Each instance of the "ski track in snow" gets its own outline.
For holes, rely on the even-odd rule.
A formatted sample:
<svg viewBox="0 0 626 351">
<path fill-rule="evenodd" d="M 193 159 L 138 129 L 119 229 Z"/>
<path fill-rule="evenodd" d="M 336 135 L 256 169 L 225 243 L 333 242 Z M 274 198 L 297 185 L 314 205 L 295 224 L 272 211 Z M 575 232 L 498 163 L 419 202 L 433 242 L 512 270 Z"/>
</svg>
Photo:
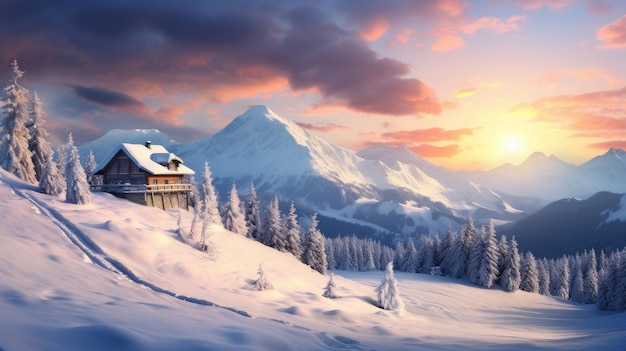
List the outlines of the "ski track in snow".
<svg viewBox="0 0 626 351">
<path fill-rule="evenodd" d="M 332 349 L 365 350 L 370 349 L 361 345 L 357 341 L 340 335 L 334 336 L 326 332 L 315 332 L 308 328 L 295 325 L 283 320 L 262 318 L 256 318 L 247 312 L 232 307 L 222 306 L 207 300 L 184 295 L 180 295 L 140 278 L 121 262 L 109 256 L 92 240 L 73 224 L 65 218 L 57 211 L 43 203 L 26 191 L 23 191 L 12 185 L 9 185 L 15 194 L 31 202 L 37 212 L 52 221 L 62 232 L 88 259 L 105 269 L 126 278 L 135 283 L 148 288 L 155 292 L 167 295 L 186 302 L 204 306 L 214 307 L 226 310 L 248 318 L 263 319 L 282 324 L 302 330 L 311 332 L 324 344 Z"/>
<path fill-rule="evenodd" d="M 21 197 L 26 199 L 34 205 L 42 215 L 51 220 L 75 246 L 79 248 L 90 260 L 105 269 L 127 278 L 135 283 L 146 287 L 158 293 L 165 294 L 183 301 L 205 306 L 215 307 L 227 310 L 249 318 L 254 318 L 248 312 L 236 309 L 231 307 L 219 305 L 207 300 L 177 294 L 140 278 L 121 262 L 107 255 L 101 248 L 79 229 L 55 210 L 47 206 L 31 195 L 12 186 L 14 192 Z"/>
</svg>

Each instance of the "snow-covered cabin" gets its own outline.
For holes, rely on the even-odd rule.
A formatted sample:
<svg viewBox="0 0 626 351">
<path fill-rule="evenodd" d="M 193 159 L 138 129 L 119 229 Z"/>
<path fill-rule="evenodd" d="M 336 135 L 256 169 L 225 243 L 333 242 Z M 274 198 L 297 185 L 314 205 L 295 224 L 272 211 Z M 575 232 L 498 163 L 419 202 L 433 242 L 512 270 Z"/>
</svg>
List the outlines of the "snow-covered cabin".
<svg viewBox="0 0 626 351">
<path fill-rule="evenodd" d="M 92 185 L 92 191 L 102 191 L 111 193 L 116 196 L 130 200 L 134 202 L 163 209 L 175 207 L 187 208 L 189 192 L 192 185 L 185 183 L 185 175 L 192 175 L 196 173 L 182 163 L 184 161 L 161 145 L 153 145 L 149 141 L 144 144 L 136 144 L 122 143 L 110 152 L 97 166 L 92 174 L 103 177 L 101 184 Z"/>
</svg>

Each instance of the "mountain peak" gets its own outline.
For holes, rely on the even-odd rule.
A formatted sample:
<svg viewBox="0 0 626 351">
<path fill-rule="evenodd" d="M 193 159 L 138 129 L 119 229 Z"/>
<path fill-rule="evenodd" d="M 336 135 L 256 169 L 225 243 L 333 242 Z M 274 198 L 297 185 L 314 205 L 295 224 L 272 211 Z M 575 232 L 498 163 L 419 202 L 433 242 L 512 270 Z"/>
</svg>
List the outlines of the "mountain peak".
<svg viewBox="0 0 626 351">
<path fill-rule="evenodd" d="M 273 111 L 268 107 L 264 105 L 256 105 L 249 108 L 245 113 L 239 117 L 245 119 L 258 118 L 263 117 L 272 120 L 277 120 L 285 122 L 285 119 L 281 117 Z"/>
</svg>

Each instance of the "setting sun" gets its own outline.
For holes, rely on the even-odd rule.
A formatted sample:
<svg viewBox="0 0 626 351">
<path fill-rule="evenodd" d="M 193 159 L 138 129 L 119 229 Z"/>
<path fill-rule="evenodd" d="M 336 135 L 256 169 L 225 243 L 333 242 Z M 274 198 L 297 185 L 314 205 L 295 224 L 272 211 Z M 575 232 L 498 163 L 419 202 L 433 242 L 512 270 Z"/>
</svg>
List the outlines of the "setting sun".
<svg viewBox="0 0 626 351">
<path fill-rule="evenodd" d="M 505 153 L 512 154 L 518 154 L 522 152 L 523 151 L 523 147 L 522 143 L 519 138 L 515 137 L 507 137 L 509 138 L 505 139 L 504 145 L 504 149 Z"/>
</svg>

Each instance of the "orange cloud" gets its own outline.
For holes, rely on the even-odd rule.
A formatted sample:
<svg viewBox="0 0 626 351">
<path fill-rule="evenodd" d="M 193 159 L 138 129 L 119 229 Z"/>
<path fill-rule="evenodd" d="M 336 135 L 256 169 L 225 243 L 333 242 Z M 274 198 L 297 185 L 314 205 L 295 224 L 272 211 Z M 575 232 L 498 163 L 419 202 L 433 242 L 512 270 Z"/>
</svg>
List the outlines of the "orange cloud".
<svg viewBox="0 0 626 351">
<path fill-rule="evenodd" d="M 465 128 L 453 130 L 446 130 L 442 128 L 435 127 L 426 129 L 405 130 L 382 133 L 381 138 L 387 142 L 391 142 L 403 144 L 411 143 L 412 144 L 424 142 L 432 142 L 456 140 L 460 140 L 463 136 L 472 135 L 474 131 L 473 129 Z"/>
<path fill-rule="evenodd" d="M 511 31 L 519 30 L 519 23 L 526 23 L 527 16 L 519 15 L 509 17 L 506 21 L 505 21 L 492 17 L 483 17 L 477 20 L 470 24 L 461 27 L 461 31 L 467 34 L 474 34 L 481 29 L 485 29 L 495 33 L 503 33 Z"/>
<path fill-rule="evenodd" d="M 297 125 L 305 129 L 310 130 L 317 131 L 325 133 L 329 133 L 336 130 L 347 130 L 351 129 L 350 127 L 336 124 L 332 123 L 320 124 L 315 124 L 300 122 L 296 122 Z"/>
<path fill-rule="evenodd" d="M 373 41 L 377 40 L 382 37 L 389 27 L 389 23 L 388 19 L 381 16 L 378 16 L 364 26 L 358 31 L 358 35 L 363 39 L 367 41 Z"/>
<path fill-rule="evenodd" d="M 393 46 L 407 44 L 409 41 L 411 36 L 415 31 L 415 29 L 411 28 L 405 28 L 401 30 L 400 30 L 395 37 L 388 43 Z"/>
<path fill-rule="evenodd" d="M 431 50 L 435 52 L 442 52 L 455 50 L 464 47 L 464 40 L 460 36 L 456 35 L 444 35 L 446 36 L 439 37 L 431 47 Z"/>
<path fill-rule="evenodd" d="M 612 49 L 622 49 L 626 48 L 626 15 L 625 15 L 615 21 L 604 26 L 599 30 L 596 36 L 597 39 L 604 42 L 599 48 Z"/>
<path fill-rule="evenodd" d="M 616 148 L 626 150 L 626 140 L 610 140 L 612 141 L 608 141 L 590 144 L 588 145 L 589 147 L 602 150 L 606 150 L 612 148 Z"/>
<path fill-rule="evenodd" d="M 540 83 L 554 83 L 567 76 L 573 77 L 578 80 L 585 81 L 591 81 L 598 80 L 603 81 L 612 86 L 620 86 L 626 84 L 626 80 L 615 76 L 609 72 L 602 68 L 596 67 L 587 67 L 587 68 L 575 70 L 563 70 L 546 74 L 542 76 L 539 80 Z"/>
<path fill-rule="evenodd" d="M 459 145 L 453 144 L 442 146 L 438 146 L 427 144 L 423 144 L 415 146 L 409 148 L 417 154 L 423 157 L 451 157 L 461 152 Z"/>
<path fill-rule="evenodd" d="M 575 95 L 565 95 L 542 98 L 530 104 L 517 106 L 516 110 L 534 110 L 534 121 L 552 124 L 570 131 L 575 132 L 570 136 L 589 138 L 613 138 L 617 135 L 626 135 L 626 86 L 619 89 L 601 91 Z"/>
</svg>

